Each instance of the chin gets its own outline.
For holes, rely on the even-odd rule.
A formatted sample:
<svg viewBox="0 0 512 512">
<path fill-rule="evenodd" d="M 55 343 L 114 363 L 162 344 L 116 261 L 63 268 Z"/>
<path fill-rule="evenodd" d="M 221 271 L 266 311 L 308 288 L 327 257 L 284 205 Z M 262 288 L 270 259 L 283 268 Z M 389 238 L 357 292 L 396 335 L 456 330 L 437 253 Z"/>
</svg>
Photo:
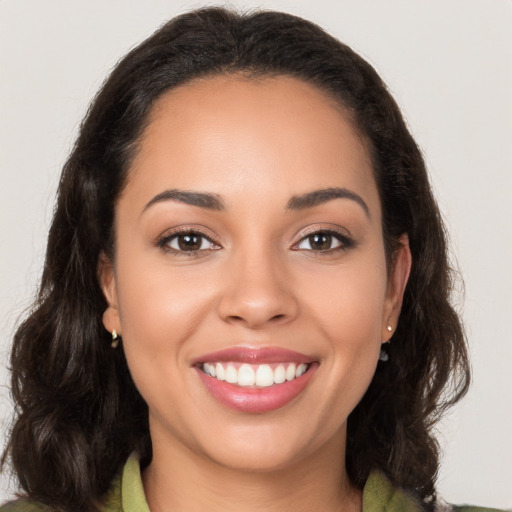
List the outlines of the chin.
<svg viewBox="0 0 512 512">
<path fill-rule="evenodd" d="M 212 453 L 209 454 L 210 459 L 218 465 L 234 471 L 252 473 L 269 473 L 284 470 L 298 463 L 305 454 L 300 450 L 301 456 L 291 446 L 287 449 L 282 446 L 275 446 L 272 442 L 263 447 L 257 443 L 250 447 L 245 446 L 241 447 L 233 443 L 224 450 L 217 449 Z"/>
<path fill-rule="evenodd" d="M 332 450 L 339 450 L 342 457 L 345 436 L 344 429 L 337 430 L 330 436 L 326 436 L 325 430 L 320 434 L 311 431 L 311 425 L 302 424 L 300 429 L 295 425 L 290 426 L 269 424 L 260 426 L 243 427 L 239 425 L 235 428 L 225 429 L 222 437 L 216 437 L 214 444 L 210 442 L 203 446 L 203 451 L 212 461 L 221 466 L 237 471 L 267 473 L 285 470 L 322 453 L 324 449 L 332 455 Z"/>
</svg>

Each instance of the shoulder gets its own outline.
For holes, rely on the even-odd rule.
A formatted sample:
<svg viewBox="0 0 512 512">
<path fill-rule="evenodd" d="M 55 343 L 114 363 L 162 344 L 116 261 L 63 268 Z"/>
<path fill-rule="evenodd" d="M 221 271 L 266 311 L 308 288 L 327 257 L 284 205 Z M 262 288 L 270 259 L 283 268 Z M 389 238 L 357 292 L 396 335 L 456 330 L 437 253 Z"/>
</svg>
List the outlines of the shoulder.
<svg viewBox="0 0 512 512">
<path fill-rule="evenodd" d="M 53 512 L 54 509 L 27 498 L 21 498 L 16 500 L 11 501 L 0 506 L 0 512 Z M 122 512 L 123 510 L 120 497 L 120 477 L 118 474 L 112 482 L 109 490 L 103 501 L 98 507 L 98 512 Z"/>
<path fill-rule="evenodd" d="M 50 512 L 50 509 L 36 502 L 26 499 L 19 499 L 7 503 L 0 506 L 0 512 Z"/>
<path fill-rule="evenodd" d="M 497 509 L 493 508 L 483 507 L 467 505 L 462 505 L 464 506 L 452 506 L 451 509 L 452 512 L 507 512 L 507 510 Z M 512 512 L 512 510 L 508 508 L 508 512 Z"/>
<path fill-rule="evenodd" d="M 135 453 L 130 456 L 122 469 L 114 478 L 107 493 L 98 507 L 98 512 L 150 512 L 145 499 L 141 477 L 139 461 Z M 0 506 L 0 512 L 52 512 L 52 509 L 34 501 L 22 498 L 5 504 Z"/>
<path fill-rule="evenodd" d="M 374 512 L 378 511 L 395 512 L 424 512 L 428 509 L 418 496 L 405 490 L 394 487 L 390 481 L 382 472 L 374 471 L 370 475 L 364 488 L 363 493 L 363 512 Z M 499 510 L 499 509 L 466 505 L 461 506 L 446 504 L 442 502 L 438 502 L 435 508 L 435 512 L 508 512 Z"/>
</svg>

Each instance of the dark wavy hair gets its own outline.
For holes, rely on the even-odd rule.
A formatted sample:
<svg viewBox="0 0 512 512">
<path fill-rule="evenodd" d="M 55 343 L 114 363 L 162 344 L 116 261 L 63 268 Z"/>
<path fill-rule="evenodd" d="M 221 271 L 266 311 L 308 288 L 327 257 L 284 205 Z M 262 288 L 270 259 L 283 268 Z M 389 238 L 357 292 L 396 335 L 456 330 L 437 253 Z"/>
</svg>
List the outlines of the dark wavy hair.
<svg viewBox="0 0 512 512">
<path fill-rule="evenodd" d="M 38 297 L 31 311 L 15 333 L 11 359 L 15 417 L 2 463 L 10 461 L 22 488 L 29 497 L 59 510 L 86 511 L 94 507 L 131 451 L 137 450 L 146 463 L 152 458 L 147 406 L 133 384 L 122 349 L 112 351 L 109 336 L 102 324 L 102 315 L 107 305 L 98 283 L 97 268 L 100 252 L 115 256 L 113 225 L 114 208 L 153 104 L 166 91 L 199 77 L 240 73 L 250 78 L 283 75 L 295 77 L 318 87 L 341 104 L 369 147 L 383 210 L 383 233 L 389 262 L 403 233 L 408 235 L 413 262 L 399 323 L 389 348 L 389 362 L 379 364 L 369 389 L 348 420 L 346 467 L 354 484 L 362 488 L 371 470 L 383 471 L 394 484 L 418 494 L 429 509 L 434 502 L 439 447 L 431 432 L 442 412 L 466 392 L 470 379 L 465 338 L 460 319 L 449 300 L 454 278 L 448 262 L 444 226 L 429 184 L 423 158 L 396 104 L 375 70 L 363 58 L 312 23 L 285 13 L 263 11 L 241 14 L 221 8 L 205 8 L 175 17 L 120 60 L 89 108 L 75 145 L 63 169 Z"/>
</svg>

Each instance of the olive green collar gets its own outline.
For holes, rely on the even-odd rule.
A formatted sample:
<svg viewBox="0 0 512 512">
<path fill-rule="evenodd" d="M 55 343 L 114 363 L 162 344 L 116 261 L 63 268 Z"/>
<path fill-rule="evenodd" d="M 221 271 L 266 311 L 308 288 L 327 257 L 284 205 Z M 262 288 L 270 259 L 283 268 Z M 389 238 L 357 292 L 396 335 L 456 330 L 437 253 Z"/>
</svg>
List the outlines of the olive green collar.
<svg viewBox="0 0 512 512">
<path fill-rule="evenodd" d="M 404 490 L 395 488 L 384 474 L 378 471 L 374 471 L 370 475 L 363 489 L 363 512 L 419 512 L 424 510 L 419 499 Z"/>
<path fill-rule="evenodd" d="M 102 512 L 150 512 L 145 496 L 142 483 L 139 461 L 136 454 L 132 454 L 128 459 L 121 473 L 113 482 Z M 419 512 L 423 509 L 419 501 L 413 496 L 401 490 L 395 489 L 385 475 L 379 472 L 372 472 L 368 479 L 363 491 L 363 512 Z"/>
</svg>

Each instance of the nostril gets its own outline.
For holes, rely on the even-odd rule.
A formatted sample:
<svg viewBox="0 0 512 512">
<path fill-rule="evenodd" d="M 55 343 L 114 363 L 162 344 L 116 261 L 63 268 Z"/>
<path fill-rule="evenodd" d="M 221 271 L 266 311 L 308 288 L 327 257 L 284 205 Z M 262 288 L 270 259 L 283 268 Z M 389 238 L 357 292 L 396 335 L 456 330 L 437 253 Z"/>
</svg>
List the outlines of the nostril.
<svg viewBox="0 0 512 512">
<path fill-rule="evenodd" d="M 286 314 L 277 314 L 266 319 L 261 317 L 257 318 L 252 315 L 247 316 L 247 318 L 242 315 L 229 315 L 227 318 L 228 321 L 234 323 L 246 323 L 253 326 L 266 323 L 268 322 L 273 323 L 278 323 L 286 320 L 287 316 Z"/>
<path fill-rule="evenodd" d="M 258 289 L 253 289 L 249 287 L 234 287 L 224 294 L 219 302 L 218 309 L 219 316 L 225 321 L 238 324 L 245 324 L 252 328 L 258 328 L 266 324 L 271 323 L 276 325 L 284 323 L 293 319 L 297 315 L 298 309 L 298 305 L 293 296 L 287 294 L 262 292 Z"/>
</svg>

